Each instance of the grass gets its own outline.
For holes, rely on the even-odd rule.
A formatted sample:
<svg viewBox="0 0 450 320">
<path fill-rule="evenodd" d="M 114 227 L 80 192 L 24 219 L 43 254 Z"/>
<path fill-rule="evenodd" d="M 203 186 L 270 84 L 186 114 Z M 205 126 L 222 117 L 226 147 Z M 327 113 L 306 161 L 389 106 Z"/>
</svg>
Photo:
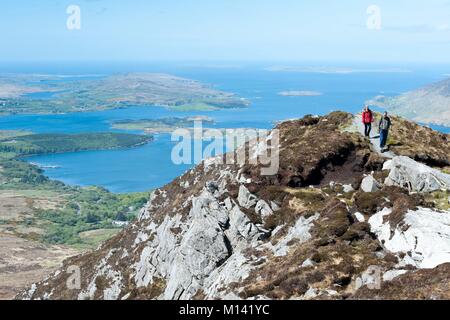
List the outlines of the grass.
<svg viewBox="0 0 450 320">
<path fill-rule="evenodd" d="M 145 130 L 155 132 L 169 132 L 174 130 L 177 128 L 193 127 L 196 119 L 192 117 L 179 118 L 177 117 L 166 117 L 168 118 L 156 119 L 151 119 L 129 120 L 123 120 L 117 121 L 112 124 L 112 128 L 116 129 L 127 130 Z M 203 124 L 207 123 L 209 124 L 213 122 L 213 120 L 208 118 L 200 118 Z"/>
<path fill-rule="evenodd" d="M 400 143 L 399 141 L 395 139 L 390 135 L 389 134 L 387 141 L 387 145 L 399 145 Z"/>
<path fill-rule="evenodd" d="M 0 140 L 7 139 L 20 136 L 27 135 L 28 135 L 32 133 L 28 131 L 16 130 L 0 130 Z"/>
<path fill-rule="evenodd" d="M 17 157 L 17 153 L 13 152 L 1 152 L 0 155 L 0 160 L 9 160 L 14 158 Z"/>
<path fill-rule="evenodd" d="M 79 234 L 79 236 L 83 243 L 74 245 L 75 248 L 80 249 L 92 249 L 99 245 L 98 244 L 103 242 L 106 240 L 111 238 L 119 232 L 120 231 L 119 227 L 114 229 L 100 229 L 88 231 L 83 232 Z"/>
<path fill-rule="evenodd" d="M 446 190 L 446 191 L 439 190 L 429 194 L 427 200 L 435 203 L 437 209 L 444 210 L 450 210 L 449 198 L 450 196 L 450 191 Z"/>
<path fill-rule="evenodd" d="M 27 190 L 9 190 L 5 189 L 7 190 L 2 190 L 2 194 L 9 193 L 14 194 L 14 196 L 19 196 L 33 198 L 54 198 L 63 196 L 65 195 L 60 193 L 54 190 L 35 190 L 31 189 Z"/>
</svg>

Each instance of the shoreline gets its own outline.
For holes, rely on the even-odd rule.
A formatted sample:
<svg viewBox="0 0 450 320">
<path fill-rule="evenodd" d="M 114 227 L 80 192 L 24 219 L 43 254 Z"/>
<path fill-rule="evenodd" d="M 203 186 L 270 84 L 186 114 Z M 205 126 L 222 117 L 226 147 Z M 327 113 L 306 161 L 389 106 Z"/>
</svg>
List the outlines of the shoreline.
<svg viewBox="0 0 450 320">
<path fill-rule="evenodd" d="M 49 155 L 63 154 L 72 153 L 88 152 L 93 151 L 102 151 L 121 150 L 125 150 L 139 147 L 147 144 L 155 140 L 153 136 L 148 136 L 151 137 L 147 140 L 130 146 L 118 147 L 103 148 L 97 149 L 90 149 L 74 151 L 49 152 L 39 153 L 36 154 L 20 155 L 14 158 L 18 159 L 22 159 L 30 157 Z"/>
</svg>

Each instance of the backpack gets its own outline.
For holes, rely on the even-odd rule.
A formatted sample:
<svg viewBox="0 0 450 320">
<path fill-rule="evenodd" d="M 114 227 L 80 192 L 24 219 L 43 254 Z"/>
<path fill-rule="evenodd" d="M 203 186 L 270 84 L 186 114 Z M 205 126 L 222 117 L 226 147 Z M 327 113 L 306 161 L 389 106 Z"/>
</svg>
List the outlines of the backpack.
<svg viewBox="0 0 450 320">
<path fill-rule="evenodd" d="M 389 130 L 391 123 L 390 119 L 389 117 L 385 118 L 383 117 L 380 121 L 380 122 L 379 126 L 380 130 Z"/>
</svg>

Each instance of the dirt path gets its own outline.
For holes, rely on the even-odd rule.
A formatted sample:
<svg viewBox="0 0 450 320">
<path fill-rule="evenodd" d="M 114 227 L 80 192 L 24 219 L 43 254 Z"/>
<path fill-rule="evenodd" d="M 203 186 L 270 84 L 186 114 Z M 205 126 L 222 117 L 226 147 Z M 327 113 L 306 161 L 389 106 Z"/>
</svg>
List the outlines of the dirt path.
<svg viewBox="0 0 450 320">
<path fill-rule="evenodd" d="M 370 140 L 374 150 L 380 154 L 381 155 L 387 158 L 392 158 L 396 156 L 393 152 L 389 151 L 383 152 L 381 152 L 381 150 L 379 142 L 379 135 L 377 134 L 374 135 L 374 132 L 376 129 L 374 125 L 372 125 L 372 130 Z M 362 122 L 362 114 L 358 114 L 354 116 L 353 125 L 357 128 L 359 133 L 363 136 L 364 136 L 364 132 L 365 130 L 364 126 Z"/>
</svg>

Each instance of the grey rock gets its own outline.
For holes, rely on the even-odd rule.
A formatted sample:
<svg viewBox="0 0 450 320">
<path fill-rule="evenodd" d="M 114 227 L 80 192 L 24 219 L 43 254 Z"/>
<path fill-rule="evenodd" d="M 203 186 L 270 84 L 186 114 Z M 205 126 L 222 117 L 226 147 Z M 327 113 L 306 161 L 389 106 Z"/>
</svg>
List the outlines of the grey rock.
<svg viewBox="0 0 450 320">
<path fill-rule="evenodd" d="M 267 202 L 263 200 L 259 200 L 256 204 L 255 209 L 256 214 L 260 215 L 262 217 L 263 221 L 267 218 L 273 214 L 273 212 L 271 208 Z"/>
<path fill-rule="evenodd" d="M 345 184 L 344 186 L 343 184 L 343 189 L 344 193 L 346 193 L 353 192 L 354 190 L 352 186 L 347 184 Z"/>
<path fill-rule="evenodd" d="M 280 210 L 280 206 L 276 203 L 273 201 L 271 201 L 270 206 L 271 204 L 271 209 L 275 212 L 279 210 Z"/>
<path fill-rule="evenodd" d="M 248 217 L 242 212 L 238 206 L 235 206 L 231 211 L 229 216 L 230 218 L 230 228 L 232 236 L 232 242 L 237 242 L 241 237 L 247 240 L 251 241 L 256 240 L 259 236 L 259 230 L 256 225 L 252 223 Z"/>
<path fill-rule="evenodd" d="M 361 183 L 361 190 L 368 193 L 373 192 L 380 190 L 380 188 L 379 183 L 372 177 L 374 176 L 369 175 L 364 178 Z"/>
<path fill-rule="evenodd" d="M 243 185 L 241 185 L 239 189 L 238 197 L 238 201 L 239 205 L 247 209 L 251 208 L 251 207 L 255 206 L 258 200 L 256 196 L 250 193 L 248 189 Z"/>
<path fill-rule="evenodd" d="M 399 186 L 407 189 L 411 192 L 432 192 L 441 189 L 450 190 L 450 175 L 444 173 L 438 170 L 425 165 L 405 156 L 400 156 L 386 162 L 383 167 L 384 170 L 390 170 L 389 176 L 385 179 L 385 184 L 389 186 Z"/>
<path fill-rule="evenodd" d="M 365 222 L 365 218 L 363 214 L 359 212 L 357 212 L 354 214 L 358 222 Z"/>
</svg>

